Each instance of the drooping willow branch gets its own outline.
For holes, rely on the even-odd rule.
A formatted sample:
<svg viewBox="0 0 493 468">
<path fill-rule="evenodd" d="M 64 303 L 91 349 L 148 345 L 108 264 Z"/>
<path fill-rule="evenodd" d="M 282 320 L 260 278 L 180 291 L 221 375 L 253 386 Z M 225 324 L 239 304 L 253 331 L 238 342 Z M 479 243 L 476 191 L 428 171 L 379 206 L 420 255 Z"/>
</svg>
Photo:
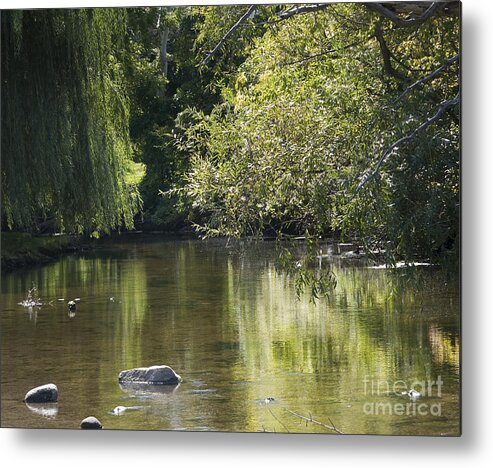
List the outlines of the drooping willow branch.
<svg viewBox="0 0 493 468">
<path fill-rule="evenodd" d="M 435 114 L 424 122 L 412 132 L 396 141 L 385 150 L 379 160 L 374 170 L 366 177 L 362 180 L 356 189 L 352 198 L 354 198 L 365 185 L 377 175 L 381 167 L 393 151 L 395 149 L 401 145 L 413 139 L 442 117 L 443 114 L 451 108 L 460 103 L 460 94 L 458 93 L 453 99 L 443 102 Z"/>
<path fill-rule="evenodd" d="M 125 92 L 126 77 L 122 67 L 130 53 L 126 39 L 127 16 L 123 9 L 97 9 L 4 11 L 1 17 L 1 57 L 2 75 L 1 98 L 2 126 L 2 173 L 1 178 L 2 218 L 8 228 L 35 231 L 42 229 L 44 220 L 52 219 L 52 229 L 79 234 L 86 233 L 94 235 L 123 227 L 131 228 L 141 204 L 136 185 L 128 182 L 126 176 L 130 165 L 132 150 L 129 131 L 130 101 Z"/>
</svg>

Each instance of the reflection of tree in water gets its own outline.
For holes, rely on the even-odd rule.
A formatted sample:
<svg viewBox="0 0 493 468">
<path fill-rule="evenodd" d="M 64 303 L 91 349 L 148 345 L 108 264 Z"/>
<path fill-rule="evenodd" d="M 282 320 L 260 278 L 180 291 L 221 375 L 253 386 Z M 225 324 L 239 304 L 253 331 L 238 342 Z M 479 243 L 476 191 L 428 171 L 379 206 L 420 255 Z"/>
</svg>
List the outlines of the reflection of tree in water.
<svg viewBox="0 0 493 468">
<path fill-rule="evenodd" d="M 240 261 L 228 260 L 230 303 L 229 313 L 235 315 L 235 320 L 227 321 L 238 326 L 241 355 L 251 379 L 265 372 L 281 375 L 269 392 L 276 396 L 285 394 L 285 389 L 292 388 L 293 380 L 302 376 L 303 388 L 293 397 L 298 409 L 307 414 L 315 409 L 309 405 L 310 396 L 323 394 L 329 385 L 333 401 L 342 401 L 357 390 L 366 375 L 370 375 L 380 380 L 393 381 L 400 378 L 415 379 L 439 374 L 443 364 L 455 364 L 458 354 L 458 341 L 453 353 L 441 353 L 442 360 L 436 359 L 437 351 L 435 324 L 444 320 L 452 323 L 452 336 L 458 336 L 459 306 L 456 283 L 444 280 L 441 273 L 428 268 L 397 271 L 375 270 L 360 266 L 342 266 L 334 263 L 330 266 L 338 282 L 328 297 L 312 302 L 309 292 L 298 297 L 293 286 L 294 279 L 278 268 L 273 260 L 266 265 L 260 260 L 256 278 L 252 278 Z"/>
<path fill-rule="evenodd" d="M 457 335 L 448 333 L 441 329 L 438 325 L 430 326 L 428 333 L 434 360 L 437 364 L 441 365 L 448 364 L 453 367 L 456 373 L 459 374 L 459 341 Z"/>
</svg>

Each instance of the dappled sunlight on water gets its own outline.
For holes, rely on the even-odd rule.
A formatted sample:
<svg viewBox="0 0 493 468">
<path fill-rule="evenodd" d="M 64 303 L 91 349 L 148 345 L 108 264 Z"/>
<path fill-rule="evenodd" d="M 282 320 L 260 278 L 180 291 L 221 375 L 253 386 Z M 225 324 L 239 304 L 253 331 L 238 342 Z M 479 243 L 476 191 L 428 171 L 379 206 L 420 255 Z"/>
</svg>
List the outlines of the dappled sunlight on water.
<svg viewBox="0 0 493 468">
<path fill-rule="evenodd" d="M 429 267 L 420 267 L 419 277 L 328 260 L 322 267 L 332 266 L 338 283 L 328 298 L 313 302 L 308 295 L 297 297 L 292 278 L 276 269 L 273 244 L 227 246 L 222 241 L 135 240 L 111 244 L 79 257 L 68 257 L 41 268 L 14 272 L 2 277 L 2 426 L 76 428 L 85 416 L 96 415 L 107 429 L 139 429 L 310 432 L 332 433 L 328 428 L 298 417 L 305 416 L 348 433 L 412 434 L 458 434 L 459 425 L 459 287 Z M 123 369 L 167 363 L 184 378 L 177 387 L 120 387 L 117 374 Z M 57 383 L 60 398 L 55 408 L 32 410 L 21 401 L 29 389 L 47 382 Z M 431 383 L 442 378 L 441 390 L 427 393 L 414 403 L 400 393 L 422 382 Z M 18 305 L 34 283 L 44 305 L 33 313 Z M 67 300 L 80 297 L 75 313 L 68 310 Z M 129 411 L 111 412 L 118 406 L 134 409 Z"/>
</svg>

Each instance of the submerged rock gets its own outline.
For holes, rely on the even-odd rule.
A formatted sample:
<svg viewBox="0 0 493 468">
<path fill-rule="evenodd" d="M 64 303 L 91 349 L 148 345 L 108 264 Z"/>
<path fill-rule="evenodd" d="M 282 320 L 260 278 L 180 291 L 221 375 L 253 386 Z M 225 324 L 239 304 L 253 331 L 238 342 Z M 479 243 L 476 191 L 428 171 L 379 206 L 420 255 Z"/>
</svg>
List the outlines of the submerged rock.
<svg viewBox="0 0 493 468">
<path fill-rule="evenodd" d="M 116 406 L 111 412 L 111 414 L 118 415 L 119 415 L 126 411 L 127 409 L 126 407 L 122 406 Z"/>
<path fill-rule="evenodd" d="M 182 381 L 182 379 L 171 367 L 164 365 L 156 365 L 158 366 L 145 367 L 130 369 L 121 371 L 119 375 L 119 383 L 137 383 L 159 385 L 176 385 Z"/>
<path fill-rule="evenodd" d="M 103 429 L 103 427 L 100 421 L 96 418 L 92 416 L 89 416 L 81 421 L 80 425 L 81 429 Z"/>
<path fill-rule="evenodd" d="M 128 407 L 122 406 L 116 406 L 110 413 L 110 414 L 118 416 L 122 414 L 127 411 L 133 411 L 138 410 L 143 408 L 143 406 L 132 406 Z"/>
<path fill-rule="evenodd" d="M 50 383 L 50 384 L 43 385 L 30 390 L 25 396 L 24 402 L 29 403 L 50 403 L 57 402 L 58 396 L 58 390 L 55 384 Z"/>
</svg>

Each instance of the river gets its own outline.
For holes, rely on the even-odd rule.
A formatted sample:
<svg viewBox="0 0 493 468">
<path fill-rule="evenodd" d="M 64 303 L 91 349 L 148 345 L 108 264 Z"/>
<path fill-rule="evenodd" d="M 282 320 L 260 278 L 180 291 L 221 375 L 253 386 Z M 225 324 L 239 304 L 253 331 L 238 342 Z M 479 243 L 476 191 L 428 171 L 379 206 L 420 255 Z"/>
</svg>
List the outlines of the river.
<svg viewBox="0 0 493 468">
<path fill-rule="evenodd" d="M 274 242 L 227 244 L 223 241 L 174 240 L 155 237 L 146 239 L 135 236 L 102 245 L 93 251 L 63 258 L 49 265 L 12 272 L 2 276 L 1 355 L 1 423 L 3 427 L 78 428 L 81 420 L 90 415 L 96 416 L 107 429 L 335 433 L 324 426 L 334 426 L 344 434 L 458 435 L 460 428 L 460 298 L 458 281 L 431 267 L 391 271 L 333 259 L 323 259 L 322 268 L 332 267 L 338 284 L 328 298 L 313 301 L 308 294 L 297 297 L 292 278 L 276 268 Z M 125 388 L 117 383 L 120 370 L 166 363 L 184 378 L 180 385 Z M 54 382 L 60 391 L 57 405 L 27 405 L 22 401 L 29 388 Z M 19 305 L 34 284 L 44 305 L 31 309 Z M 422 395 L 415 399 L 401 393 L 414 387 Z M 74 314 L 68 310 L 67 301 L 80 297 Z M 130 408 L 117 416 L 110 413 L 115 406 Z"/>
</svg>

